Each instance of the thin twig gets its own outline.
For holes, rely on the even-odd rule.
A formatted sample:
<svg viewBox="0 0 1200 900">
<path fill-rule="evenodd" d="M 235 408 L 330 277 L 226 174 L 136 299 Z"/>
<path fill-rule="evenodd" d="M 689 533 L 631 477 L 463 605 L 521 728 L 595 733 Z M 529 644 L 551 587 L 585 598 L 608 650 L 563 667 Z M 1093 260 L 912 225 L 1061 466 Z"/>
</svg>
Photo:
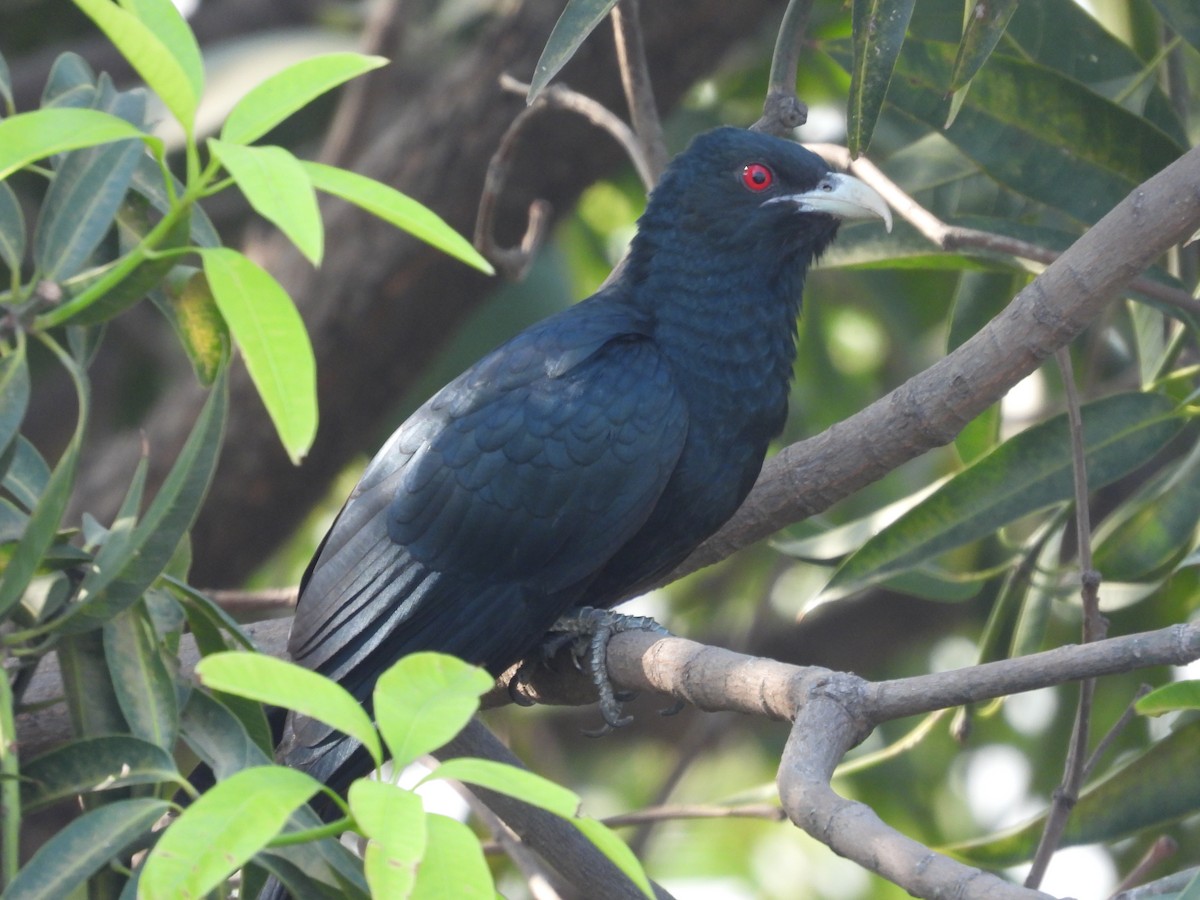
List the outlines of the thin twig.
<svg viewBox="0 0 1200 900">
<path fill-rule="evenodd" d="M 528 225 L 519 246 L 514 248 L 502 248 L 495 242 L 493 231 L 496 208 L 506 182 L 520 134 L 530 119 L 548 109 L 559 109 L 575 112 L 609 133 L 619 142 L 633 163 L 647 191 L 653 187 L 654 177 L 636 136 L 627 124 L 597 101 L 559 84 L 552 84 L 542 91 L 533 102 L 518 113 L 502 138 L 489 164 L 481 197 L 474 235 L 475 247 L 510 279 L 518 280 L 524 276 L 544 238 L 549 222 L 549 204 L 537 199 L 530 205 Z M 500 83 L 503 89 L 524 95 L 529 87 L 508 76 L 503 76 Z"/>
<path fill-rule="evenodd" d="M 666 167 L 669 159 L 661 121 L 656 107 L 641 30 L 638 0 L 621 0 L 613 7 L 612 14 L 616 53 L 633 129 L 647 164 L 652 183 L 656 184 Z"/>
<path fill-rule="evenodd" d="M 1069 349 L 1063 346 L 1055 354 L 1064 386 L 1072 450 L 1078 556 L 1081 573 L 1081 593 L 1083 604 L 1082 640 L 1085 644 L 1104 638 L 1105 625 L 1099 611 L 1098 587 L 1101 579 L 1092 566 L 1091 531 L 1082 417 Z M 1082 681 L 1061 784 L 1054 792 L 1044 828 L 1025 883 L 1027 887 L 1035 888 L 1040 884 L 1051 859 L 1060 844 L 1071 812 L 1076 804 L 1085 775 L 1090 727 L 1096 683 L 1094 677 Z"/>
<path fill-rule="evenodd" d="M 1005 235 L 946 223 L 920 204 L 864 156 L 852 160 L 847 149 L 838 144 L 808 144 L 809 148 L 833 164 L 848 171 L 876 189 L 898 216 L 906 220 L 924 236 L 941 249 L 951 251 L 973 249 L 993 254 L 1016 257 L 1044 265 L 1052 264 L 1061 255 L 1058 251 Z M 1139 275 L 1129 282 L 1129 288 L 1146 296 L 1200 317 L 1200 302 L 1187 292 Z"/>
<path fill-rule="evenodd" d="M 1123 713 L 1096 745 L 1084 766 L 1083 773 L 1084 782 L 1090 777 L 1096 766 L 1115 740 L 1138 716 L 1136 709 L 1136 702 L 1151 691 L 1150 685 L 1143 684 L 1138 689 Z"/>
<path fill-rule="evenodd" d="M 1179 848 L 1177 841 L 1169 836 L 1163 835 L 1157 838 L 1146 851 L 1138 862 L 1124 877 L 1114 890 L 1112 896 L 1118 894 L 1144 882 L 1151 870 L 1177 853 Z"/>
<path fill-rule="evenodd" d="M 661 822 L 691 819 L 749 818 L 773 821 L 783 821 L 786 817 L 781 807 L 775 804 L 762 803 L 735 806 L 705 805 L 669 805 L 653 806 L 632 812 L 603 818 L 603 822 L 612 828 Z"/>
<path fill-rule="evenodd" d="M 349 161 L 351 147 L 361 145 L 359 140 L 368 117 L 368 102 L 373 85 L 369 74 L 353 80 L 344 87 L 319 155 L 319 161 L 330 165 L 343 166 Z M 389 48 L 399 45 L 402 28 L 401 0 L 377 0 L 367 5 L 368 14 L 360 43 L 360 52 L 370 55 L 382 55 Z"/>
<path fill-rule="evenodd" d="M 781 23 L 773 53 L 768 89 L 762 116 L 750 129 L 783 137 L 807 121 L 808 108 L 797 96 L 795 88 L 801 52 L 812 0 L 790 0 Z"/>
</svg>

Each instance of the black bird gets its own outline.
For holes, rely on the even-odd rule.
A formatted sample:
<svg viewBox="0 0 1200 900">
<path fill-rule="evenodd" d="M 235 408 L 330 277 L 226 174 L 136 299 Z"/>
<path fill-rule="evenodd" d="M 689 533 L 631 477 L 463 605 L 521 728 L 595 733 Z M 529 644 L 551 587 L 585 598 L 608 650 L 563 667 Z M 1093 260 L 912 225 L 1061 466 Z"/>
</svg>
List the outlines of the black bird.
<svg viewBox="0 0 1200 900">
<path fill-rule="evenodd" d="M 420 649 L 448 652 L 498 674 L 538 646 L 558 617 L 583 606 L 607 608 L 671 570 L 733 514 L 756 480 L 769 443 L 785 424 L 801 292 L 808 267 L 834 239 L 841 218 L 880 216 L 891 226 L 887 204 L 871 189 L 793 142 L 728 126 L 700 135 L 672 162 L 655 188 L 626 257 L 595 295 L 526 329 L 452 381 L 402 424 L 374 458 L 326 536 L 303 579 L 288 650 L 296 661 L 336 680 L 367 705 L 377 677 L 401 656 Z M 357 743 L 321 723 L 296 716 L 280 757 L 340 791 L 371 766 Z"/>
</svg>

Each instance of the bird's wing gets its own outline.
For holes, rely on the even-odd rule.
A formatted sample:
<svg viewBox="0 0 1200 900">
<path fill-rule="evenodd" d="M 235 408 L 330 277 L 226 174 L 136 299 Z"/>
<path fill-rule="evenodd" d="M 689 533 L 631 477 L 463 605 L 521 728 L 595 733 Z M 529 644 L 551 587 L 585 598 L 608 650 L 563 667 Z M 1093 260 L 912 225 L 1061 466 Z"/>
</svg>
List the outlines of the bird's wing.
<svg viewBox="0 0 1200 900">
<path fill-rule="evenodd" d="M 441 391 L 401 427 L 373 461 L 332 528 L 305 581 L 289 647 L 295 659 L 341 680 L 350 673 L 376 677 L 362 669 L 369 655 L 371 671 L 414 649 L 471 650 L 470 658 L 493 669 L 507 665 L 571 604 L 587 582 L 645 521 L 674 468 L 687 434 L 687 410 L 654 343 L 621 315 L 586 307 L 584 313 L 551 318 L 489 356 Z"/>
</svg>

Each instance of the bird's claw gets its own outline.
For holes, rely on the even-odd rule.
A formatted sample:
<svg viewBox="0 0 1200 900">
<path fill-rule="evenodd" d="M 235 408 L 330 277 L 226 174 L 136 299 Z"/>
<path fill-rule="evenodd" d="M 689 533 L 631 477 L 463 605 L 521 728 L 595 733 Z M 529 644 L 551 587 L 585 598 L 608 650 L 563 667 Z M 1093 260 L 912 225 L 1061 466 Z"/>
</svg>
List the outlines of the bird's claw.
<svg viewBox="0 0 1200 900">
<path fill-rule="evenodd" d="M 570 642 L 575 665 L 582 671 L 585 660 L 591 672 L 593 682 L 599 694 L 599 708 L 605 724 L 592 731 L 584 730 L 585 735 L 597 737 L 633 722 L 632 716 L 621 716 L 621 704 L 638 695 L 632 691 L 617 691 L 608 676 L 606 662 L 608 643 L 617 634 L 629 631 L 645 631 L 665 635 L 670 634 L 651 617 L 629 616 L 603 609 L 583 607 L 560 618 L 551 629 L 551 636 L 544 647 L 553 647 L 555 652 Z"/>
</svg>

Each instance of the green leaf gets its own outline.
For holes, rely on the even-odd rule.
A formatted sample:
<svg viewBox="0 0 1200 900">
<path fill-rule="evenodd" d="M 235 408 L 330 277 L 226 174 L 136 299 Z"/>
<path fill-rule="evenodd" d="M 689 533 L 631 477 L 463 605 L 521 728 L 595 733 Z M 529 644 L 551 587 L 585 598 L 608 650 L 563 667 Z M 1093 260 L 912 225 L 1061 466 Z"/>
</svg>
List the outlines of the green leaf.
<svg viewBox="0 0 1200 900">
<path fill-rule="evenodd" d="M 13 455 L 3 479 L 3 487 L 27 510 L 32 510 L 45 490 L 51 474 L 49 467 L 31 443 L 21 435 L 17 435 L 13 450 Z"/>
<path fill-rule="evenodd" d="M 208 143 L 211 150 L 234 179 L 254 210 L 278 227 L 314 265 L 320 265 L 323 250 L 323 229 L 313 186 L 300 162 L 287 150 L 274 146 L 246 146 L 210 139 Z"/>
<path fill-rule="evenodd" d="M 1007 28 L 1009 21 L 1018 8 L 1019 0 L 994 0 L 988 3 L 977 3 L 970 0 L 967 5 L 966 22 L 955 60 L 949 90 L 956 91 L 966 86 L 987 60 Z"/>
<path fill-rule="evenodd" d="M 1196 748 L 1200 739 L 1200 721 L 1178 729 L 1137 756 L 1126 760 L 1123 766 L 1083 792 L 1069 819 L 1061 844 L 1065 846 L 1111 842 L 1149 828 L 1161 828 L 1186 815 L 1193 814 L 1200 805 L 1200 766 L 1196 766 Z M 1044 826 L 1044 815 L 1001 833 L 942 849 L 956 857 L 986 868 L 1000 868 L 1025 862 L 1032 856 Z"/>
<path fill-rule="evenodd" d="M 169 0 L 120 0 L 120 5 L 136 16 L 157 38 L 179 65 L 195 97 L 200 99 L 204 90 L 204 64 L 199 46 L 188 24 L 174 3 Z"/>
<path fill-rule="evenodd" d="M 238 716 L 221 701 L 199 690 L 192 690 L 181 713 L 180 728 L 181 736 L 191 750 L 212 769 L 216 779 L 220 781 L 245 768 L 270 764 L 273 759 L 251 736 Z"/>
<path fill-rule="evenodd" d="M 364 745 L 378 766 L 383 760 L 382 746 L 368 715 L 350 693 L 335 682 L 295 664 L 256 653 L 226 652 L 209 655 L 196 664 L 196 676 L 208 687 L 271 705 L 284 707 L 321 721 L 354 738 Z"/>
<path fill-rule="evenodd" d="M 161 168 L 157 160 L 144 154 L 140 159 L 131 182 L 131 188 L 149 201 L 154 208 L 164 215 L 171 211 L 174 205 L 173 198 L 178 197 L 184 192 L 183 184 Z M 214 226 L 202 207 L 193 203 L 189 209 L 191 229 L 190 241 L 200 247 L 219 247 L 221 242 Z M 170 194 L 163 177 L 169 177 L 171 188 Z"/>
<path fill-rule="evenodd" d="M 943 134 L 996 181 L 1026 197 L 1065 212 L 1081 222 L 1093 223 L 1147 178 L 1178 158 L 1183 147 L 1147 121 L 1050 68 L 999 53 L 992 53 L 987 66 L 978 73 L 952 127 Z M 955 48 L 949 44 L 908 38 L 887 98 L 892 105 L 934 129 L 941 129 L 947 114 L 946 86 L 949 82 Z M 825 45 L 832 56 L 843 66 L 850 66 L 850 49 L 843 40 Z"/>
<path fill-rule="evenodd" d="M 468 827 L 459 821 L 437 814 L 426 814 L 427 847 L 417 872 L 417 881 L 409 900 L 440 900 L 452 896 L 457 900 L 494 900 L 496 892 L 492 876 L 478 839 Z"/>
<path fill-rule="evenodd" d="M 320 55 L 299 62 L 264 80 L 249 91 L 233 106 L 221 130 L 221 140 L 237 144 L 249 144 L 319 96 L 351 79 L 387 64 L 388 60 L 383 57 L 344 52 Z"/>
<path fill-rule="evenodd" d="M 112 685 L 105 658 L 102 636 L 98 630 L 78 635 L 67 635 L 60 639 L 57 646 L 64 692 L 74 734 L 84 737 L 124 733 L 128 730 Z"/>
<path fill-rule="evenodd" d="M 608 14 L 616 4 L 616 0 L 568 0 L 548 39 L 536 65 L 527 96 L 527 103 L 531 103 L 573 56 L 586 38 Z"/>
<path fill-rule="evenodd" d="M 1136 711 L 1143 715 L 1156 716 L 1175 711 L 1200 709 L 1200 680 L 1184 680 L 1165 685 L 1156 689 L 1138 700 L 1135 705 Z"/>
<path fill-rule="evenodd" d="M 1153 0 L 1154 6 L 1173 31 L 1178 34 L 1196 50 L 1200 52 L 1200 11 L 1191 0 Z"/>
<path fill-rule="evenodd" d="M 202 897 L 219 885 L 281 831 L 291 813 L 321 788 L 320 783 L 302 772 L 278 766 L 260 766 L 243 770 L 216 784 L 188 807 L 164 832 L 146 859 L 140 878 L 139 897 L 143 900 L 176 900 Z"/>
<path fill-rule="evenodd" d="M 916 0 L 852 0 L 852 28 L 853 62 L 850 68 L 851 79 L 848 100 L 847 143 L 852 157 L 856 158 L 867 150 L 902 47 Z"/>
<path fill-rule="evenodd" d="M 403 657 L 378 679 L 373 693 L 373 707 L 379 729 L 387 743 L 395 766 L 400 769 L 424 754 L 440 748 L 463 728 L 478 709 L 480 696 L 493 687 L 494 680 L 485 672 L 454 657 L 432 652 L 418 652 Z"/>
<path fill-rule="evenodd" d="M 171 807 L 166 801 L 146 798 L 124 800 L 108 803 L 86 813 L 70 822 L 40 847 L 36 854 L 25 864 L 4 892 L 4 900 L 39 900 L 68 897 L 92 875 L 136 841 L 149 833 L 151 828 Z"/>
<path fill-rule="evenodd" d="M 487 274 L 494 274 L 494 269 L 475 249 L 469 242 L 455 231 L 435 213 L 417 201 L 386 185 L 350 171 L 314 162 L 302 161 L 302 165 L 317 189 L 341 198 L 390 223 L 455 258 Z"/>
<path fill-rule="evenodd" d="M 40 103 L 42 107 L 61 107 L 82 108 L 91 107 L 95 99 L 97 80 L 96 75 L 89 63 L 76 53 L 68 51 L 60 54 L 55 58 L 42 93 Z"/>
<path fill-rule="evenodd" d="M 117 6 L 108 0 L 73 0 L 108 38 L 146 83 L 159 97 L 181 125 L 188 136 L 194 132 L 194 122 L 202 87 L 193 83 L 196 60 L 187 51 L 180 57 L 176 56 L 177 47 L 165 44 L 158 34 L 132 13 Z M 153 18 L 155 25 L 177 38 L 181 30 L 165 26 L 165 16 L 157 15 Z M 157 8 L 161 14 L 161 5 L 142 2 L 137 4 L 140 12 Z"/>
<path fill-rule="evenodd" d="M 287 293 L 269 273 L 241 254 L 226 248 L 207 248 L 200 251 L 210 289 L 223 316 L 240 348 L 247 368 L 285 447 L 294 463 L 298 464 L 310 447 L 316 431 L 317 411 L 315 361 L 311 345 L 299 314 Z"/>
<path fill-rule="evenodd" d="M 108 735 L 73 741 L 35 758 L 22 762 L 22 805 L 25 812 L 80 794 L 135 784 L 183 783 L 171 754 L 161 747 L 134 737 L 122 735 Z"/>
<path fill-rule="evenodd" d="M 219 373 L 221 365 L 231 351 L 231 339 L 227 325 L 221 315 L 203 272 L 188 266 L 175 266 L 165 280 L 164 291 L 151 296 L 156 305 L 171 324 L 191 362 L 200 382 L 210 386 Z"/>
<path fill-rule="evenodd" d="M 173 749 L 177 737 L 179 718 L 178 701 L 174 682 L 161 655 L 157 642 L 151 634 L 142 604 L 138 604 L 123 611 L 103 626 L 105 653 L 117 698 L 130 731 L 134 736 L 168 750 Z"/>
<path fill-rule="evenodd" d="M 23 337 L 18 339 L 10 351 L 0 359 L 0 453 L 5 453 L 16 437 L 28 406 L 30 391 L 30 380 L 26 352 L 26 344 Z"/>
<path fill-rule="evenodd" d="M 80 586 L 81 603 L 72 611 L 73 629 L 96 627 L 139 599 L 164 570 L 182 539 L 195 520 L 216 466 L 228 402 L 227 382 L 223 376 L 211 390 L 188 439 L 150 506 L 131 534 L 128 544 L 102 548 L 93 567 Z"/>
<path fill-rule="evenodd" d="M 374 897 L 408 897 L 416 880 L 416 872 L 426 847 L 425 814 L 421 799 L 416 794 L 392 784 L 368 779 L 359 779 L 350 786 L 348 797 L 350 808 L 358 825 L 369 840 L 364 855 L 365 874 Z"/>
<path fill-rule="evenodd" d="M 87 379 L 74 360 L 57 346 L 45 339 L 70 375 L 75 386 L 78 405 L 76 428 L 34 509 L 27 527 L 0 579 L 0 619 L 4 619 L 19 602 L 42 560 L 54 542 L 73 487 L 80 448 L 85 433 L 90 403 Z"/>
<path fill-rule="evenodd" d="M 454 779 L 516 798 L 570 820 L 577 814 L 581 801 L 577 794 L 533 772 L 495 761 L 468 757 L 460 757 L 444 761 L 422 781 Z"/>
<path fill-rule="evenodd" d="M 18 272 L 23 262 L 26 244 L 25 221 L 19 202 L 9 186 L 4 182 L 0 182 L 0 259 L 11 272 Z"/>
<path fill-rule="evenodd" d="M 159 153 L 163 150 L 161 140 L 145 134 L 120 118 L 95 109 L 64 109 L 52 108 L 19 114 L 0 121 L 0 180 L 6 179 L 10 174 L 40 159 L 70 150 L 134 138 L 141 140 Z"/>
<path fill-rule="evenodd" d="M 12 91 L 11 75 L 6 61 L 2 53 L 0 55 L 0 97 L 4 102 L 7 108 L 4 112 L 11 112 L 14 105 L 14 101 Z"/>
<path fill-rule="evenodd" d="M 1073 498 L 1072 463 L 1067 418 L 1061 415 L 1017 435 L 948 481 L 930 496 L 863 545 L 834 572 L 823 599 L 838 599 L 919 565 L 947 551 L 969 544 L 1032 512 Z M 1082 408 L 1088 483 L 1094 489 L 1109 483 L 1145 462 L 1183 427 L 1172 400 L 1159 394 L 1131 393 L 1111 396 Z"/>
<path fill-rule="evenodd" d="M 639 887 L 646 896 L 652 900 L 656 895 L 641 863 L 627 845 L 607 826 L 598 820 L 588 817 L 579 817 L 571 821 L 598 849 Z"/>
</svg>

